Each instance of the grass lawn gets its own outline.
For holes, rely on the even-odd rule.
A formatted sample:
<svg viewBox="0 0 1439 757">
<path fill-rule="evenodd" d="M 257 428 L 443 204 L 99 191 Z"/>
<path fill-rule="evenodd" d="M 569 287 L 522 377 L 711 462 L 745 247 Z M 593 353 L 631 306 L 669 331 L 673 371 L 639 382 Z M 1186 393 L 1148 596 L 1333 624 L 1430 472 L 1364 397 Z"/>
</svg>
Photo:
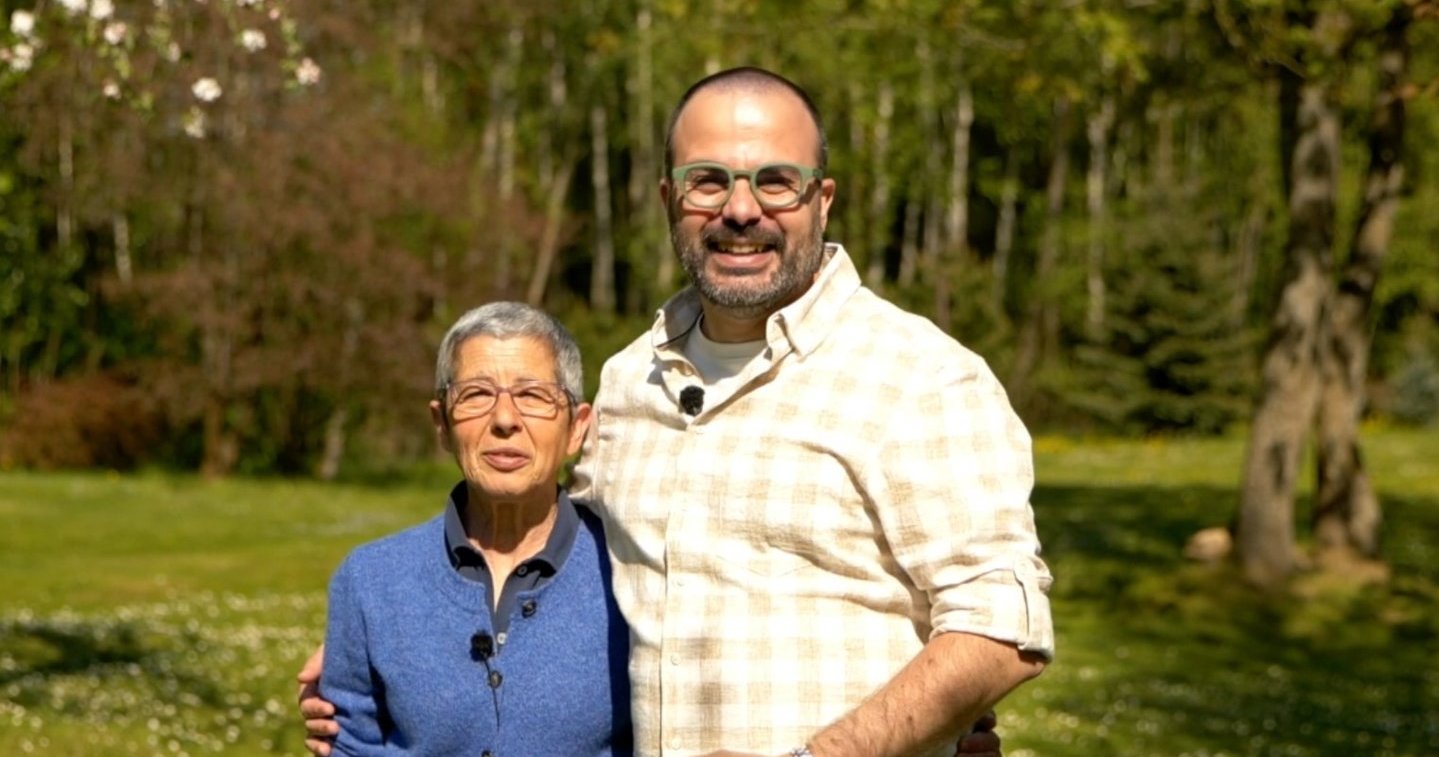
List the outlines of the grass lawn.
<svg viewBox="0 0 1439 757">
<path fill-rule="evenodd" d="M 1033 499 L 1047 556 L 1058 579 L 1053 592 L 1060 661 L 1001 706 L 1001 729 L 1011 755 L 1439 755 L 1439 521 L 1439 431 L 1371 430 L 1366 437 L 1368 463 L 1386 504 L 1386 552 L 1394 577 L 1378 587 L 1346 578 L 1306 578 L 1292 596 L 1264 599 L 1247 592 L 1228 568 L 1193 565 L 1179 557 L 1183 541 L 1198 528 L 1225 523 L 1234 512 L 1242 439 L 1135 441 L 1040 439 L 1036 445 L 1039 485 Z M 207 481 L 187 476 L 0 472 L 0 755 L 227 754 L 302 753 L 291 675 L 323 633 L 323 588 L 333 567 L 350 546 L 429 516 L 438 508 L 452 474 L 440 467 L 401 482 L 334 484 L 278 480 Z"/>
</svg>

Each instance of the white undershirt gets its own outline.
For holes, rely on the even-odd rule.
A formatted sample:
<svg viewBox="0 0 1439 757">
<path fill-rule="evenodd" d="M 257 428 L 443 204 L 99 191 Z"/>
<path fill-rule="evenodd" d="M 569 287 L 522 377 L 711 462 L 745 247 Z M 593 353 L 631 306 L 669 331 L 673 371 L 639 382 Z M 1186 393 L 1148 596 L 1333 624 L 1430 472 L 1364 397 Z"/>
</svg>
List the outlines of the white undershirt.
<svg viewBox="0 0 1439 757">
<path fill-rule="evenodd" d="M 736 380 L 747 365 L 761 354 L 767 345 L 765 339 L 735 343 L 723 343 L 712 341 L 703 334 L 702 324 L 698 324 L 689 334 L 684 351 L 685 355 L 694 365 L 707 391 L 719 397 L 729 397 L 736 388 Z"/>
</svg>

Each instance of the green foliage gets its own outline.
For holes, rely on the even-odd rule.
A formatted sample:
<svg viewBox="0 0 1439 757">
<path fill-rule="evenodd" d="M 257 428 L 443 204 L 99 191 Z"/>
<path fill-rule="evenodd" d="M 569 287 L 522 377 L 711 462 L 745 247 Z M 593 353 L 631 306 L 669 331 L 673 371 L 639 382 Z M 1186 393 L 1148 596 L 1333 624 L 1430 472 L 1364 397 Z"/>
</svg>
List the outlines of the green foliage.
<svg viewBox="0 0 1439 757">
<path fill-rule="evenodd" d="M 1235 261 L 1209 245 L 1205 219 L 1184 220 L 1176 213 L 1141 207 L 1121 223 L 1115 239 L 1121 244 L 1107 277 L 1110 285 L 1103 338 L 1082 343 L 1076 350 L 1076 388 L 1066 395 L 1075 408 L 1107 430 L 1128 433 L 1181 432 L 1208 434 L 1223 433 L 1246 412 L 1253 371 L 1250 343 L 1231 283 L 1236 277 Z M 1197 205 L 1193 197 L 1176 198 L 1175 207 Z"/>
<path fill-rule="evenodd" d="M 1428 353 L 1414 354 L 1393 379 L 1394 391 L 1388 411 L 1399 421 L 1415 425 L 1431 424 L 1439 419 L 1439 363 Z"/>
<path fill-rule="evenodd" d="M 146 463 L 219 471 L 303 471 L 317 466 L 332 419 L 347 419 L 347 464 L 417 450 L 407 407 L 437 337 L 454 315 L 484 300 L 537 296 L 579 333 L 594 378 L 608 352 L 642 333 L 654 308 L 680 284 L 655 196 L 667 112 L 690 81 L 717 67 L 757 63 L 789 75 L 813 93 L 826 119 L 838 192 L 828 232 L 878 273 L 875 286 L 917 312 L 949 320 L 953 333 L 990 359 L 1006 380 L 1036 311 L 1062 325 L 1044 336 L 1034 383 L 1045 395 L 1025 417 L 1036 427 L 1083 421 L 1125 430 L 1222 427 L 1233 412 L 1239 338 L 1267 325 L 1283 229 L 1272 68 L 1304 54 L 1316 72 L 1333 72 L 1344 115 L 1345 156 L 1357 156 L 1374 80 L 1373 27 L 1400 1 L 1330 0 L 1312 5 L 1350 17 L 1319 35 L 1289 28 L 1281 0 L 1179 3 L 893 0 L 796 4 L 603 0 L 577 8 L 534 2 L 223 2 L 115 5 L 106 19 L 34 2 L 36 45 L 0 28 L 0 225 L 0 425 L 13 420 L 17 395 L 52 381 L 121 373 L 156 389 L 175 440 L 153 447 Z M 1378 296 L 1373 375 L 1382 391 L 1409 355 L 1408 336 L 1439 314 L 1435 244 L 1436 115 L 1431 87 L 1411 100 L 1410 185 Z M 1113 210 L 1106 268 L 1116 326 L 1098 340 L 1085 337 L 1085 254 L 1093 224 L 1082 179 L 1093 148 L 1085 128 L 1105 102 L 1114 104 L 1104 196 Z M 608 168 L 617 316 L 593 316 L 588 301 L 598 245 L 596 166 Z M 1196 277 L 1235 296 L 1240 320 L 1226 333 L 1179 280 Z M 1434 24 L 1415 25 L 1415 81 L 1435 76 Z M 1250 232 L 1261 238 L 1252 274 L 1227 280 L 1221 272 Z M 1055 271 L 1035 283 L 1039 243 L 1058 232 Z M 1058 213 L 1048 214 L 1048 169 L 1068 157 Z M 1208 189 L 1190 203 L 1155 201 L 1172 183 Z M 958 134 L 961 82 L 973 93 L 973 128 Z M 1173 237 L 1200 261 L 1157 262 Z M 968 210 L 965 239 L 947 238 L 955 209 Z M 1141 292 L 1168 288 L 1178 301 L 1144 304 Z M 606 137 L 597 146 L 592 113 L 605 113 Z M 939 285 L 949 287 L 948 312 L 935 313 Z M 24 42 L 34 66 L 21 71 L 15 46 Z M 1334 49 L 1332 35 L 1353 33 L 1353 44 Z M 557 259 L 544 271 L 535 262 L 552 249 Z M 1013 233 L 1001 267 L 1001 231 Z M 968 177 L 950 173 L 967 156 Z"/>
</svg>

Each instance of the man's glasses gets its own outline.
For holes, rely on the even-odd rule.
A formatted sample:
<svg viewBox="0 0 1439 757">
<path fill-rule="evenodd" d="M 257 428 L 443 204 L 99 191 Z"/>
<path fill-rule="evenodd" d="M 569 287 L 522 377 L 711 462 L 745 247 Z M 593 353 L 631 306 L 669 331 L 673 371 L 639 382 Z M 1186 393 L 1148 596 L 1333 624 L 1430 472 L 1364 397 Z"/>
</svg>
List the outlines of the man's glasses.
<svg viewBox="0 0 1439 757">
<path fill-rule="evenodd" d="M 766 164 L 750 170 L 733 169 L 722 164 L 710 162 L 698 162 L 675 167 L 671 173 L 671 179 L 679 194 L 690 204 L 698 208 L 715 209 L 723 206 L 733 193 L 737 178 L 745 178 L 750 183 L 750 191 L 762 207 L 772 210 L 780 210 L 796 206 L 801 202 L 811 182 L 824 177 L 821 169 L 786 163 Z"/>
<path fill-rule="evenodd" d="M 491 380 L 481 378 L 448 383 L 442 394 L 453 420 L 457 422 L 485 416 L 492 412 L 502 394 L 509 394 L 519 414 L 526 417 L 544 419 L 555 419 L 562 408 L 572 404 L 573 398 L 567 389 L 556 383 L 533 381 L 522 381 L 510 386 L 500 386 Z"/>
</svg>

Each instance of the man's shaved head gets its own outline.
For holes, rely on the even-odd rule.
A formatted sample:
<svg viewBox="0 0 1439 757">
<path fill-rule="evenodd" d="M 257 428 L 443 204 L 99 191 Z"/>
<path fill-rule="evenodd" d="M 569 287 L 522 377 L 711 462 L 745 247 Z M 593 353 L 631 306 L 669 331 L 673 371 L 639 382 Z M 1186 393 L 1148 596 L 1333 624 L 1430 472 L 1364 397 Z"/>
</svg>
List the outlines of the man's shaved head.
<svg viewBox="0 0 1439 757">
<path fill-rule="evenodd" d="M 796 84 L 782 76 L 758 67 L 739 67 L 722 71 L 703 78 L 685 92 L 672 112 L 668 123 L 665 146 L 665 177 L 673 167 L 675 151 L 673 142 L 676 125 L 684 109 L 696 95 L 706 91 L 732 91 L 736 90 L 762 94 L 786 92 L 797 98 L 808 113 L 817 131 L 819 148 L 814 168 L 826 169 L 828 152 L 827 139 L 818 110 L 808 94 Z"/>
</svg>

